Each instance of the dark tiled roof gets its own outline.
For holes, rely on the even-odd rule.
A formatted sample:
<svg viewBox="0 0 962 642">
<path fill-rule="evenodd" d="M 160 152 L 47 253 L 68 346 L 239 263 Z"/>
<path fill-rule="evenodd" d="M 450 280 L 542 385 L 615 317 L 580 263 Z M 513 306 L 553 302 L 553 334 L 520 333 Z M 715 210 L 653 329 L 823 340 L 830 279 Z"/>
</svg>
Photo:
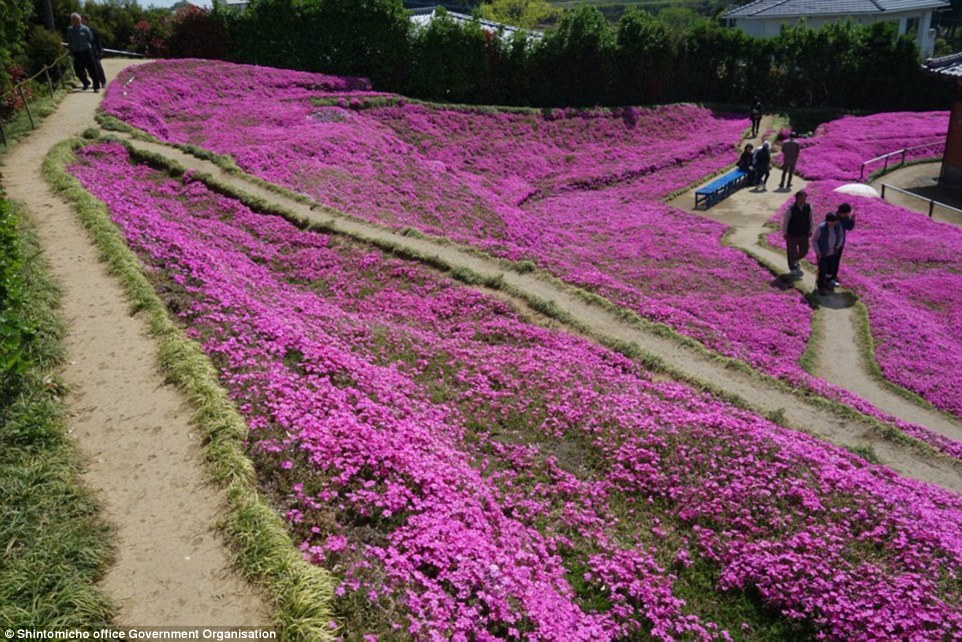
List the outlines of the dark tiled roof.
<svg viewBox="0 0 962 642">
<path fill-rule="evenodd" d="M 949 80 L 954 78 L 958 81 L 962 82 L 962 53 L 957 53 L 945 57 L 929 59 L 922 66 L 922 70 L 928 74 L 940 76 Z"/>
<path fill-rule="evenodd" d="M 906 11 L 916 9 L 938 8 L 949 7 L 948 0 L 757 0 L 744 6 L 735 8 L 725 13 L 723 17 L 728 18 L 793 18 L 805 16 L 832 15 L 882 14 L 887 12 Z"/>
</svg>

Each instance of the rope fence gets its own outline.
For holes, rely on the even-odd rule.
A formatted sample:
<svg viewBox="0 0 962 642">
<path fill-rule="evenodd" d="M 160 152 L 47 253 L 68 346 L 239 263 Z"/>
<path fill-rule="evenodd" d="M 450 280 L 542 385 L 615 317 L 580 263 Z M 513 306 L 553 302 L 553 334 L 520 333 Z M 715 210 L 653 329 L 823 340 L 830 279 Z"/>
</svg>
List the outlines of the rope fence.
<svg viewBox="0 0 962 642">
<path fill-rule="evenodd" d="M 66 89 L 66 85 L 64 79 L 66 75 L 63 68 L 65 59 L 69 57 L 69 53 L 65 52 L 52 63 L 45 66 L 31 77 L 21 80 L 10 89 L 0 94 L 0 99 L 10 95 L 19 95 L 21 101 L 27 114 L 32 129 L 36 129 L 36 125 L 24 92 L 25 85 L 36 80 L 42 76 L 46 78 L 46 84 L 52 98 L 55 92 L 55 83 L 49 71 L 56 69 L 61 73 L 57 74 L 61 88 Z M 8 143 L 6 131 L 3 125 L 3 120 L 0 116 L 0 141 L 5 147 Z M 69 73 L 70 67 L 67 63 L 66 68 Z"/>
</svg>

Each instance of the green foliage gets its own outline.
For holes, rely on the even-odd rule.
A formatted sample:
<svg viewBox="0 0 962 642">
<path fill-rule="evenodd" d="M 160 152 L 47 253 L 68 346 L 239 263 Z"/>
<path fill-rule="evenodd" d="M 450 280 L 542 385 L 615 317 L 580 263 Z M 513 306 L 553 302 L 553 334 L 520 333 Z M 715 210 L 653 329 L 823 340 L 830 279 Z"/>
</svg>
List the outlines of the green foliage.
<svg viewBox="0 0 962 642">
<path fill-rule="evenodd" d="M 167 52 L 172 57 L 217 59 L 224 59 L 233 48 L 230 42 L 226 25 L 219 15 L 213 14 L 206 9 L 190 5 L 175 12 L 170 24 L 170 35 L 167 40 Z"/>
<path fill-rule="evenodd" d="M 547 34 L 541 44 L 533 50 L 533 75 L 535 102 L 541 104 L 561 104 L 575 106 L 590 106 L 607 102 L 613 85 L 615 56 L 615 36 L 613 28 L 598 8 L 592 5 L 578 5 L 572 10 L 565 12 L 557 30 Z"/>
<path fill-rule="evenodd" d="M 481 4 L 479 11 L 482 18 L 523 28 L 530 29 L 557 18 L 561 12 L 552 6 L 545 0 L 491 0 Z"/>
<path fill-rule="evenodd" d="M 662 94 L 671 76 L 674 57 L 674 49 L 669 28 L 662 22 L 644 11 L 634 8 L 629 8 L 618 22 L 616 39 L 617 45 L 617 68 L 619 85 L 624 102 L 630 104 L 639 104 L 657 101 Z"/>
<path fill-rule="evenodd" d="M 38 25 L 32 25 L 29 30 L 24 51 L 26 73 L 31 76 L 52 63 L 62 55 L 65 50 L 61 43 L 62 41 L 59 35 Z M 55 69 L 50 72 L 53 79 L 59 79 L 61 69 Z"/>
<path fill-rule="evenodd" d="M 44 275 L 35 239 L 25 232 L 8 203 L 0 201 L 0 400 L 0 541 L 6 544 L 0 559 L 0 623 L 3 627 L 104 626 L 111 622 L 111 602 L 94 584 L 109 560 L 110 531 L 99 518 L 96 500 L 78 484 L 80 466 L 65 436 L 63 407 L 59 399 L 63 388 L 50 372 L 63 359 L 62 328 L 53 312 L 57 293 Z"/>
<path fill-rule="evenodd" d="M 22 316 L 27 294 L 23 273 L 24 265 L 20 245 L 17 219 L 6 203 L 0 201 L 0 408 L 5 408 L 19 393 L 24 375 L 30 363 L 28 355 L 29 344 L 35 335 L 30 322 Z"/>
<path fill-rule="evenodd" d="M 223 16 L 236 47 L 234 55 L 238 61 L 343 75 L 365 75 L 380 86 L 393 85 L 405 77 L 410 24 L 400 0 L 254 0 L 243 13 L 233 13 L 222 7 L 215 7 L 214 14 Z"/>
<path fill-rule="evenodd" d="M 7 71 L 17 57 L 23 52 L 24 38 L 31 10 L 30 0 L 0 0 L 0 93 L 10 86 L 10 79 Z"/>
<path fill-rule="evenodd" d="M 455 21 L 442 9 L 438 9 L 439 16 L 426 28 L 417 30 L 413 37 L 413 48 L 420 54 L 412 59 L 409 89 L 413 94 L 427 99 L 454 102 L 469 102 L 480 98 L 482 102 L 493 102 L 493 94 L 491 87 L 495 79 L 494 74 L 501 51 L 499 41 L 480 28 L 480 23 L 474 22 L 464 25 Z"/>
</svg>

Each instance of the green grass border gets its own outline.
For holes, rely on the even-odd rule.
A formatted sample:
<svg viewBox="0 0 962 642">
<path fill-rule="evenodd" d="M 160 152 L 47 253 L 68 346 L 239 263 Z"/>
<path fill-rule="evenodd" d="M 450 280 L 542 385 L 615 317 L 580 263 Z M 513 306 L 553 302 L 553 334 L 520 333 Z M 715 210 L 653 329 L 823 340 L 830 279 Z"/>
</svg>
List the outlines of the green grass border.
<svg viewBox="0 0 962 642">
<path fill-rule="evenodd" d="M 859 349 L 859 357 L 863 366 L 874 381 L 886 390 L 923 409 L 937 414 L 949 421 L 959 423 L 959 418 L 950 413 L 939 408 L 916 393 L 888 379 L 882 371 L 876 357 L 874 338 L 872 333 L 868 307 L 854 294 L 847 295 L 854 298 L 853 309 L 856 321 L 856 336 Z M 823 330 L 818 315 L 813 316 L 812 335 L 805 352 L 800 360 L 800 365 L 809 373 L 813 372 L 815 359 L 814 350 L 815 336 L 817 331 L 819 338 Z M 815 308 L 819 307 L 816 296 L 810 292 L 806 292 L 796 283 L 795 287 L 806 296 Z M 759 236 L 759 244 L 769 249 L 778 249 L 768 243 L 766 232 Z"/>
<path fill-rule="evenodd" d="M 321 223 L 307 219 L 281 206 L 250 195 L 203 172 L 192 174 L 216 192 L 240 201 L 252 209 L 280 216 L 304 229 L 337 234 L 374 246 L 393 255 L 427 264 L 470 285 L 482 284 L 493 289 L 499 289 L 524 302 L 534 310 L 575 330 L 596 342 L 639 362 L 648 368 L 711 394 L 739 408 L 765 416 L 774 423 L 785 424 L 777 414 L 759 412 L 741 399 L 713 385 L 698 380 L 669 366 L 637 344 L 598 335 L 559 309 L 556 304 L 512 287 L 497 277 L 489 278 L 462 267 L 453 265 L 436 255 L 422 253 L 396 243 L 353 234 L 338 228 L 335 222 Z M 842 419 L 865 423 L 882 439 L 911 448 L 923 454 L 942 456 L 933 446 L 906 434 L 894 426 L 860 412 L 842 403 L 826 398 L 811 390 L 804 390 L 756 370 L 747 364 L 712 351 L 696 340 L 682 335 L 665 324 L 653 322 L 599 295 L 571 285 L 527 261 L 510 261 L 491 256 L 482 251 L 458 245 L 447 239 L 440 239 L 439 244 L 453 246 L 519 273 L 532 274 L 542 280 L 614 315 L 629 325 L 667 339 L 725 367 L 749 376 L 782 392 L 799 397 L 822 409 L 833 412 Z M 178 163 L 160 154 L 136 148 L 130 141 L 120 140 L 136 158 L 180 176 L 186 169 Z M 316 205 L 312 200 L 274 185 L 270 191 L 306 205 Z M 353 220 L 350 216 L 318 205 L 317 210 L 329 212 L 335 216 Z M 756 257 L 751 257 L 777 277 L 778 272 Z M 434 242 L 436 237 L 417 233 L 421 237 Z M 251 183 L 260 186 L 265 182 L 254 177 Z M 808 433 L 804 427 L 785 426 Z M 248 181 L 248 174 L 241 173 L 238 177 Z"/>
<path fill-rule="evenodd" d="M 28 104 L 35 122 L 36 128 L 31 128 L 29 118 L 24 108 L 17 112 L 12 119 L 3 121 L 7 139 L 7 146 L 0 144 L 0 164 L 1 166 L 5 155 L 15 146 L 18 141 L 40 127 L 44 119 L 55 112 L 61 103 L 73 90 L 72 80 L 64 79 L 68 85 L 67 89 L 55 88 L 53 96 L 49 96 L 49 90 L 45 85 L 40 89 L 41 95 L 30 100 Z"/>
<path fill-rule="evenodd" d="M 60 293 L 49 277 L 37 238 L 22 207 L 7 200 L 1 207 L 8 207 L 17 221 L 25 296 L 23 307 L 3 311 L 18 316 L 35 334 L 24 344 L 29 365 L 21 380 L 20 392 L 9 407 L 0 409 L 0 514 L 0 628 L 89 627 L 109 626 L 116 611 L 110 597 L 95 584 L 104 574 L 113 558 L 114 528 L 105 520 L 100 502 L 79 478 L 86 465 L 67 434 L 67 408 L 62 399 L 66 388 L 56 374 L 64 359 L 64 323 L 58 312 Z"/>
<path fill-rule="evenodd" d="M 145 313 L 151 335 L 158 341 L 158 355 L 166 376 L 187 396 L 194 410 L 191 421 L 202 430 L 210 474 L 226 491 L 229 513 L 221 525 L 235 548 L 235 560 L 245 575 L 263 588 L 274 602 L 273 624 L 281 628 L 281 639 L 306 642 L 333 640 L 338 632 L 329 628 L 334 616 L 331 608 L 334 580 L 328 572 L 305 561 L 297 550 L 281 520 L 262 497 L 257 489 L 253 464 L 244 451 L 247 425 L 220 385 L 215 369 L 197 344 L 186 337 L 173 321 L 145 275 L 142 265 L 111 220 L 106 206 L 89 194 L 66 170 L 75 157 L 74 152 L 88 142 L 73 138 L 56 145 L 44 160 L 43 173 L 50 185 L 72 205 L 106 261 L 109 271 L 119 279 L 131 300 L 134 310 Z"/>
</svg>

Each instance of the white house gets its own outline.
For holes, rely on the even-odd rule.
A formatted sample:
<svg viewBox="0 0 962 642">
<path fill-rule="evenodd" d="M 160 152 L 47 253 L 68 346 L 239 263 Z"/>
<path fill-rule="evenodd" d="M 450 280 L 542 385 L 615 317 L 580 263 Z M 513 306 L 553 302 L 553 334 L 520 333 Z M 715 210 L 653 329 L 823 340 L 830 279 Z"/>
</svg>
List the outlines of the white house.
<svg viewBox="0 0 962 642">
<path fill-rule="evenodd" d="M 914 35 L 923 57 L 930 57 L 934 49 L 935 34 L 932 25 L 933 12 L 940 9 L 949 9 L 950 3 L 946 0 L 758 0 L 730 10 L 722 15 L 729 26 L 737 27 L 748 35 L 767 38 L 777 36 L 782 25 L 793 25 L 803 18 L 811 28 L 817 28 L 828 23 L 850 19 L 858 24 L 868 24 L 880 21 L 890 21 L 897 24 L 899 35 Z"/>
</svg>

